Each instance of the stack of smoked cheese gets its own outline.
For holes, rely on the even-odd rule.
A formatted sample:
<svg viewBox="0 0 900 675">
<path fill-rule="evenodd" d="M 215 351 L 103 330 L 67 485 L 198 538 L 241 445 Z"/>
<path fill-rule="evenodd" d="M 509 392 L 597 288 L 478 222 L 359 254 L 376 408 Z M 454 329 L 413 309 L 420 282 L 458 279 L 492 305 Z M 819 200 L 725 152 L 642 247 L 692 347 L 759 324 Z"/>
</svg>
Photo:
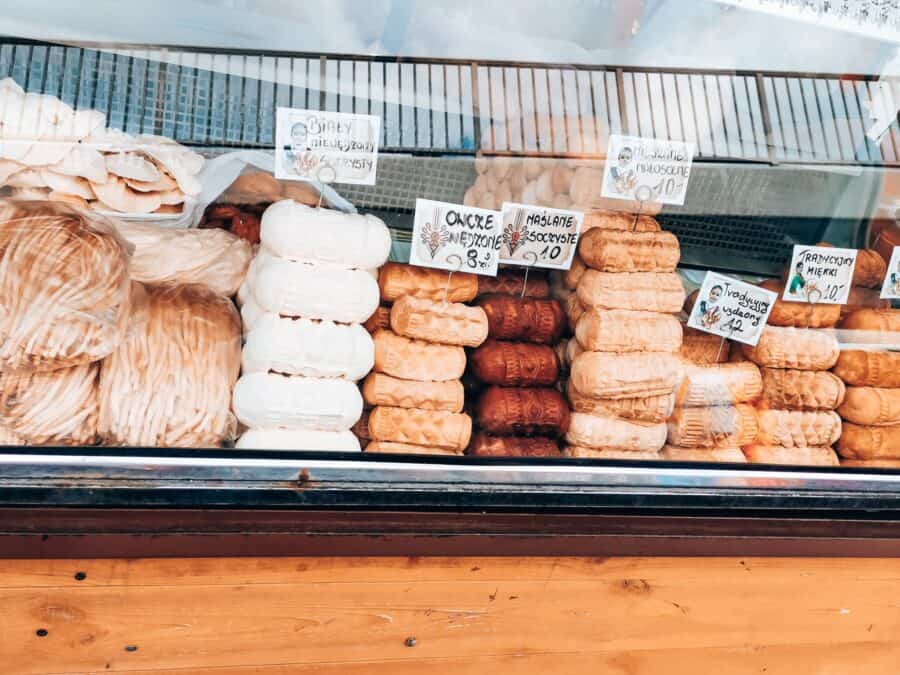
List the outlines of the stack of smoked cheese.
<svg viewBox="0 0 900 675">
<path fill-rule="evenodd" d="M 668 422 L 667 444 L 662 451 L 663 458 L 674 461 L 729 462 L 746 462 L 741 447 L 754 441 L 757 431 L 756 411 L 749 403 L 759 396 L 762 386 L 759 370 L 753 363 L 727 363 L 730 344 L 718 336 L 686 327 L 680 354 L 685 363 L 685 378 L 676 395 L 676 407 Z M 695 295 L 685 306 L 689 315 Z"/>
<path fill-rule="evenodd" d="M 843 400 L 846 389 L 840 379 L 828 371 L 836 362 L 839 350 L 836 338 L 827 328 L 833 327 L 839 320 L 841 305 L 784 301 L 779 297 L 772 308 L 767 325 L 763 330 L 756 346 L 743 345 L 743 356 L 759 366 L 762 377 L 762 394 L 757 405 L 759 428 L 756 442 L 743 447 L 748 462 L 758 463 L 836 466 L 837 458 L 832 446 L 841 435 L 841 421 L 835 410 Z M 781 294 L 784 285 L 775 279 L 760 285 Z"/>
<path fill-rule="evenodd" d="M 475 275 L 460 273 L 451 274 L 437 270 L 393 263 L 389 263 L 380 271 L 379 282 L 382 305 L 389 306 L 388 327 L 376 327 L 374 334 L 375 355 L 374 370 L 365 380 L 362 390 L 366 404 L 373 407 L 365 423 L 357 427 L 357 433 L 371 438 L 365 452 L 424 454 L 462 454 L 471 440 L 472 420 L 463 410 L 465 396 L 461 379 L 466 367 L 465 347 L 478 347 L 488 336 L 488 321 L 483 309 L 463 304 L 476 297 L 478 284 Z M 377 325 L 382 319 L 376 317 L 372 323 Z"/>
<path fill-rule="evenodd" d="M 478 304 L 485 312 L 488 319 L 490 340 L 470 354 L 470 370 L 476 380 L 487 387 L 480 396 L 476 410 L 476 416 L 480 432 L 474 437 L 467 453 L 480 456 L 561 456 L 557 439 L 565 433 L 569 422 L 569 409 L 565 399 L 556 387 L 560 372 L 560 364 L 554 348 L 565 326 L 565 317 L 559 301 L 550 297 L 546 280 L 530 277 L 528 287 L 523 289 L 524 275 L 502 271 L 495 280 L 486 279 L 479 289 L 492 291 L 478 298 Z"/>
<path fill-rule="evenodd" d="M 575 340 L 568 343 L 572 361 L 567 390 L 572 410 L 565 454 L 576 457 L 657 459 L 667 437 L 666 420 L 673 409 L 675 394 L 683 379 L 683 364 L 678 354 L 682 344 L 682 327 L 676 316 L 685 300 L 683 285 L 675 271 L 681 252 L 675 235 L 661 231 L 655 219 L 611 212 L 582 235 L 578 254 L 585 267 L 570 270 L 569 277 L 577 277 L 576 295 L 570 296 L 567 311 L 575 330 Z"/>
<path fill-rule="evenodd" d="M 842 465 L 853 466 L 900 467 L 900 353 L 893 351 L 874 351 L 848 350 L 841 352 L 833 371 L 847 386 L 846 396 L 838 411 L 844 421 L 842 435 L 837 446 Z M 872 338 L 870 342 L 883 342 L 887 333 L 897 334 L 900 330 L 900 310 L 886 309 L 861 309 L 849 314 L 840 327 L 849 331 L 867 331 Z M 865 333 L 859 333 L 848 341 L 854 342 L 865 341 Z"/>
</svg>

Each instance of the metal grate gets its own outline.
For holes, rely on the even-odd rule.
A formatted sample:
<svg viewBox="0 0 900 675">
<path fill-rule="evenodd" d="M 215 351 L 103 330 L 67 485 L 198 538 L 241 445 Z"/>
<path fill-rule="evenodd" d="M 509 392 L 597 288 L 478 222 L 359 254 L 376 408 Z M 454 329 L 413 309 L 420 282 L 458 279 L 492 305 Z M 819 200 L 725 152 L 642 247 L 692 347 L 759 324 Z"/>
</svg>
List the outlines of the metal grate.
<svg viewBox="0 0 900 675">
<path fill-rule="evenodd" d="M 681 261 L 682 265 L 740 271 L 751 270 L 759 274 L 778 275 L 790 259 L 792 247 L 798 241 L 789 235 L 784 222 L 759 218 L 713 217 L 661 214 L 659 218 L 661 226 L 677 235 L 682 252 Z M 815 232 L 824 230 L 824 223 L 807 224 L 806 230 L 815 239 Z"/>
<path fill-rule="evenodd" d="M 275 108 L 281 106 L 377 114 L 384 119 L 381 147 L 386 151 L 437 154 L 509 153 L 513 154 L 600 157 L 611 132 L 695 142 L 700 160 L 787 161 L 900 165 L 900 129 L 895 121 L 880 145 L 866 138 L 867 104 L 875 92 L 877 76 L 792 73 L 734 72 L 468 61 L 174 48 L 154 49 L 96 45 L 65 46 L 8 38 L 0 43 L 0 77 L 11 76 L 28 91 L 53 94 L 80 108 L 94 108 L 107 113 L 111 125 L 132 132 L 165 134 L 187 144 L 210 147 L 273 147 Z M 887 80 L 896 100 L 900 100 L 900 81 Z"/>
<path fill-rule="evenodd" d="M 340 193 L 360 208 L 410 212 L 414 210 L 416 198 L 430 199 L 438 201 L 462 202 L 466 191 L 476 179 L 475 163 L 466 158 L 432 158 L 379 155 L 377 171 L 378 181 L 376 186 L 340 185 Z"/>
</svg>

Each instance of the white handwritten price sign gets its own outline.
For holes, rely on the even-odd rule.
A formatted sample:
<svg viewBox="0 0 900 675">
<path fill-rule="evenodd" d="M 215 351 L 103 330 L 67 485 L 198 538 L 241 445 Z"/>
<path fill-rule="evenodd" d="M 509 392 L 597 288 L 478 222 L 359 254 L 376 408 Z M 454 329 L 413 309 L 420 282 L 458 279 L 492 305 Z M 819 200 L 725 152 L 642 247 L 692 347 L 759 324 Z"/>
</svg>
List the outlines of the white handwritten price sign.
<svg viewBox="0 0 900 675">
<path fill-rule="evenodd" d="M 692 310 L 687 325 L 693 328 L 750 345 L 756 345 L 777 297 L 777 293 L 715 272 L 707 272 Z"/>
<path fill-rule="evenodd" d="M 452 272 L 463 271 L 496 277 L 501 243 L 500 228 L 500 212 L 457 204 L 417 199 L 412 237 L 410 264 L 447 270 Z"/>
<path fill-rule="evenodd" d="M 601 192 L 602 197 L 680 205 L 684 202 L 691 170 L 694 148 L 693 143 L 627 136 L 612 134 L 609 139 Z"/>
<path fill-rule="evenodd" d="M 503 203 L 501 213 L 502 227 L 500 253 L 500 262 L 505 264 L 522 265 L 552 269 L 567 270 L 571 267 L 584 217 L 583 213 L 573 211 L 512 203 Z"/>
<path fill-rule="evenodd" d="M 886 275 L 882 287 L 880 295 L 881 299 L 900 299 L 900 247 L 893 247 L 891 256 Z"/>
<path fill-rule="evenodd" d="M 858 250 L 825 246 L 812 246 L 794 245 L 787 283 L 782 296 L 785 300 L 829 304 L 846 304 L 850 289 Z"/>
<path fill-rule="evenodd" d="M 278 107 L 276 115 L 276 134 L 275 177 L 279 179 L 373 185 L 376 181 L 377 158 L 381 131 L 381 120 L 378 116 Z"/>
</svg>

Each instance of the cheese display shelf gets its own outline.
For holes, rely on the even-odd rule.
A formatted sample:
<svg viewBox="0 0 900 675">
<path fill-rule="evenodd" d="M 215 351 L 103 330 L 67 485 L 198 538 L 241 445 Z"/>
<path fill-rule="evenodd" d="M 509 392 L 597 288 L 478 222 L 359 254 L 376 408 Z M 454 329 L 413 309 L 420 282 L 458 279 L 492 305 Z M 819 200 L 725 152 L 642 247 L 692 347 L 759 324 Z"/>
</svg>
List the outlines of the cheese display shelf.
<svg viewBox="0 0 900 675">
<path fill-rule="evenodd" d="M 873 97 L 897 91 L 894 80 L 873 75 L 363 55 L 47 41 L 0 37 L 0 285 L 15 301 L 0 319 L 0 507 L 431 511 L 697 515 L 723 512 L 790 522 L 811 516 L 894 520 L 900 494 L 900 381 L 895 377 L 900 314 L 879 292 L 900 235 L 895 216 L 900 129 L 893 118 L 876 140 L 866 131 Z M 510 262 L 488 275 L 493 252 L 437 262 L 436 252 L 464 241 L 451 226 L 498 213 L 505 204 L 518 204 L 581 223 L 567 265 Z M 706 272 L 719 272 L 757 292 L 798 292 L 806 301 L 773 300 L 757 345 L 687 325 L 695 304 L 714 325 L 718 296 L 697 296 Z M 614 138 L 658 144 L 645 161 L 682 147 L 680 200 L 665 181 L 618 199 L 607 194 L 635 182 L 631 146 L 609 156 Z M 833 305 L 791 261 L 795 249 L 857 251 L 846 300 Z M 520 217 L 497 228 L 495 250 L 527 236 Z M 305 163 L 309 135 L 332 134 L 316 148 L 328 158 L 313 171 Z"/>
</svg>

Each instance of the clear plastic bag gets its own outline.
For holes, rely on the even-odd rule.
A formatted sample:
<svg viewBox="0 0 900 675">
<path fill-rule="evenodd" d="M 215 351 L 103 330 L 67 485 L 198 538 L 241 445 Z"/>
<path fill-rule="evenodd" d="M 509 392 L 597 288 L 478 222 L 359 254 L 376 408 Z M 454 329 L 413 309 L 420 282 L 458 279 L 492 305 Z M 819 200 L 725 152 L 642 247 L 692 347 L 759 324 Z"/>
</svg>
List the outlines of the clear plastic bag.
<svg viewBox="0 0 900 675">
<path fill-rule="evenodd" d="M 100 381 L 100 411 L 99 432 L 104 443 L 115 445 L 171 447 L 214 447 L 236 436 L 236 421 L 231 412 L 231 393 L 240 369 L 241 326 L 237 310 L 230 300 L 199 284 L 165 284 L 146 287 L 146 298 L 136 304 L 146 304 L 146 322 L 136 323 L 130 337 L 102 363 Z"/>
<path fill-rule="evenodd" d="M 204 284 L 220 295 L 231 296 L 235 294 L 246 276 L 247 269 L 253 256 L 253 247 L 245 240 L 223 229 L 173 229 L 150 223 L 140 223 L 121 221 L 116 224 L 120 235 L 135 247 L 130 263 L 131 278 L 142 283 L 160 283 L 167 282 Z"/>
<path fill-rule="evenodd" d="M 102 217 L 61 203 L 30 201 L 0 200 L 0 372 L 19 370 L 45 371 L 98 361 L 114 351 L 124 336 L 130 317 L 129 245 L 120 238 L 112 224 Z"/>
</svg>

